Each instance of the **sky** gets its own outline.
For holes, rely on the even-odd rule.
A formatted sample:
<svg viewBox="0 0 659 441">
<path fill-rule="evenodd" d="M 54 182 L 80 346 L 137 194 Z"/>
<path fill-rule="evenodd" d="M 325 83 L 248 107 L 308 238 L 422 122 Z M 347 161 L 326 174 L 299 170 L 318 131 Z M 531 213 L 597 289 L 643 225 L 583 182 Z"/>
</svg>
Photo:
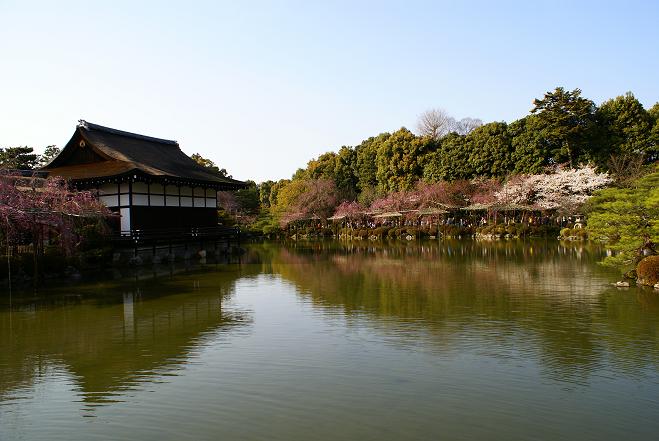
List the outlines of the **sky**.
<svg viewBox="0 0 659 441">
<path fill-rule="evenodd" d="M 474 117 L 486 121 L 512 121 L 528 114 L 533 100 L 558 86 L 579 89 L 597 104 L 631 90 L 647 109 L 659 100 L 659 1 L 467 1 L 248 1 L 124 2 L 0 0 L 0 147 L 27 145 L 40 152 L 48 145 L 65 145 L 80 119 L 115 128 L 178 141 L 184 153 L 206 156 L 238 179 L 265 180 L 287 178 L 317 155 L 405 126 L 413 130 L 420 112 L 439 107 L 457 118 Z"/>
</svg>

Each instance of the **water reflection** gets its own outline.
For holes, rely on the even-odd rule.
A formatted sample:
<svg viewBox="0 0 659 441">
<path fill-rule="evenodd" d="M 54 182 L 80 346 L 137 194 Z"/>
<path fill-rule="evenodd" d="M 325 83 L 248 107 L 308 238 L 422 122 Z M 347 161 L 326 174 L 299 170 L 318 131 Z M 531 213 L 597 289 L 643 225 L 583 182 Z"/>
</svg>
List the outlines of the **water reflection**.
<svg viewBox="0 0 659 441">
<path fill-rule="evenodd" d="M 329 242 L 253 245 L 241 264 L 153 274 L 152 269 L 92 284 L 56 287 L 15 297 L 12 313 L 0 306 L 0 439 L 85 440 L 89 439 L 259 439 L 288 440 L 421 439 L 651 439 L 659 429 L 656 416 L 659 405 L 659 297 L 651 290 L 617 290 L 609 285 L 618 275 L 596 264 L 601 251 L 579 244 L 567 246 L 554 242 L 461 242 L 363 243 L 344 245 Z"/>
<path fill-rule="evenodd" d="M 125 391 L 146 387 L 151 382 L 162 381 L 182 369 L 196 357 L 208 340 L 217 338 L 218 334 L 245 328 L 250 322 L 250 314 L 225 307 L 233 292 L 235 282 L 246 275 L 245 268 L 226 266 L 222 268 L 177 274 L 173 277 L 147 272 L 119 281 L 50 289 L 44 297 L 33 298 L 28 294 L 18 298 L 11 310 L 0 310 L 0 402 L 9 402 L 20 398 L 24 390 L 47 377 L 59 376 L 71 382 L 81 401 L 89 407 L 120 400 Z"/>
<path fill-rule="evenodd" d="M 534 360 L 539 363 L 545 377 L 576 385 L 584 385 L 591 381 L 594 371 L 603 376 L 615 372 L 639 377 L 647 368 L 656 369 L 659 362 L 659 296 L 649 290 L 617 290 L 609 285 L 618 274 L 596 264 L 602 254 L 600 249 L 582 244 L 563 244 L 556 241 L 512 242 L 447 241 L 443 242 L 385 245 L 367 242 L 359 244 L 301 243 L 286 247 L 263 247 L 255 251 L 255 259 L 263 261 L 266 269 L 294 283 L 302 297 L 311 301 L 315 307 L 331 315 L 338 311 L 352 321 L 376 330 L 392 344 L 417 350 L 462 353 L 469 351 L 506 360 Z"/>
</svg>

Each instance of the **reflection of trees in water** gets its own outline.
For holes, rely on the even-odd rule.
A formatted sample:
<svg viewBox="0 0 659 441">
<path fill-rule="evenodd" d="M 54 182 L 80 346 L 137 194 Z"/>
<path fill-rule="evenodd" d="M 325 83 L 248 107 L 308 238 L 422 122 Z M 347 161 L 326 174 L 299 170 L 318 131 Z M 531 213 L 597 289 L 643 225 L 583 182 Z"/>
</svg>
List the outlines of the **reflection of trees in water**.
<svg viewBox="0 0 659 441">
<path fill-rule="evenodd" d="M 443 351 L 468 348 L 506 358 L 515 356 L 540 360 L 547 376 L 577 382 L 584 381 L 596 367 L 608 363 L 630 374 L 655 365 L 659 362 L 658 323 L 659 296 L 637 291 L 621 292 L 607 286 L 613 275 L 595 263 L 600 257 L 600 250 L 583 245 L 561 244 L 555 241 L 521 243 L 461 241 L 457 242 L 418 243 L 388 247 L 371 243 L 341 247 L 319 242 L 308 248 L 301 245 L 279 249 L 273 259 L 271 270 L 296 283 L 303 295 L 308 295 L 316 305 L 326 308 L 341 308 L 349 320 L 361 319 L 399 345 L 415 347 L 422 343 Z"/>
<path fill-rule="evenodd" d="M 223 271 L 181 275 L 169 280 L 161 278 L 93 286 L 81 286 L 71 290 L 74 296 L 51 295 L 42 302 L 25 303 L 9 317 L 8 311 L 0 311 L 0 396 L 9 395 L 23 387 L 28 387 L 54 369 L 65 370 L 80 389 L 83 400 L 89 404 L 111 401 L 113 396 L 122 391 L 159 378 L 162 372 L 179 370 L 208 340 L 220 333 L 250 322 L 246 314 L 223 310 L 223 301 L 232 294 L 235 281 L 245 273 L 235 271 Z M 73 303 L 76 307 L 67 307 L 67 303 Z"/>
</svg>

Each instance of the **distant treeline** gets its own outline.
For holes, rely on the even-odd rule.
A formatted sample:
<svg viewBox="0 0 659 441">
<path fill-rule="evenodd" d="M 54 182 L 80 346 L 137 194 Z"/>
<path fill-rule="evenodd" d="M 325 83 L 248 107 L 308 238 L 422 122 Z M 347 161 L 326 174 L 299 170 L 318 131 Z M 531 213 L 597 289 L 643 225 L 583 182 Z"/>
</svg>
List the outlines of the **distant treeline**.
<svg viewBox="0 0 659 441">
<path fill-rule="evenodd" d="M 504 179 L 512 175 L 542 173 L 549 167 L 561 164 L 572 167 L 588 163 L 613 175 L 625 173 L 630 166 L 653 162 L 659 158 L 659 102 L 648 110 L 630 92 L 607 101 L 598 106 L 593 101 L 582 96 L 579 89 L 569 91 L 560 87 L 535 100 L 529 115 L 510 123 L 492 122 L 485 124 L 470 118 L 457 122 L 441 111 L 431 109 L 420 116 L 417 134 L 404 127 L 392 133 L 383 133 L 369 138 L 356 146 L 343 146 L 336 152 L 328 152 L 308 162 L 306 168 L 298 170 L 291 179 L 264 182 L 242 191 L 237 200 L 229 201 L 230 210 L 255 215 L 259 209 L 273 208 L 272 217 L 285 211 L 287 202 L 280 197 L 292 191 L 283 191 L 287 186 L 300 187 L 295 193 L 303 191 L 304 185 L 297 181 L 328 180 L 334 183 L 338 197 L 337 204 L 345 200 L 357 200 L 367 207 L 373 200 L 393 192 L 413 189 L 420 180 L 429 183 L 445 181 L 468 180 L 478 177 Z"/>
</svg>

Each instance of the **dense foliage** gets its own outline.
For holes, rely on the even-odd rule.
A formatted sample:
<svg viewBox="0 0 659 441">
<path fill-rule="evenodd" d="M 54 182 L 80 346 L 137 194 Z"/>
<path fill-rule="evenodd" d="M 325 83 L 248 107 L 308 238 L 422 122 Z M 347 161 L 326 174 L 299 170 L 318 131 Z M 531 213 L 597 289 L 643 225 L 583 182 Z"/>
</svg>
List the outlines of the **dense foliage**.
<svg viewBox="0 0 659 441">
<path fill-rule="evenodd" d="M 655 245 L 659 242 L 659 170 L 634 181 L 625 187 L 612 187 L 598 191 L 589 203 L 590 209 L 588 224 L 588 229 L 592 238 L 604 241 L 616 253 L 606 258 L 605 262 L 617 266 L 631 266 L 639 262 L 644 255 L 656 253 Z"/>
<path fill-rule="evenodd" d="M 420 116 L 417 135 L 406 128 L 368 138 L 355 147 L 343 146 L 336 152 L 328 152 L 308 162 L 306 168 L 298 170 L 291 179 L 264 182 L 258 185 L 260 216 L 271 226 L 327 211 L 328 200 L 310 197 L 308 201 L 300 196 L 306 189 L 327 188 L 332 184 L 328 199 L 338 206 L 344 201 L 357 203 L 362 207 L 367 207 L 392 195 L 418 190 L 418 183 L 447 185 L 451 183 L 491 180 L 511 194 L 526 186 L 524 195 L 509 198 L 509 202 L 523 203 L 568 212 L 576 210 L 594 190 L 614 180 L 617 185 L 637 178 L 643 167 L 659 158 L 659 103 L 648 110 L 630 93 L 609 100 L 597 106 L 577 89 L 570 91 L 559 87 L 534 100 L 529 115 L 516 121 L 483 123 L 470 117 L 457 121 L 441 110 L 429 110 Z M 471 196 L 471 203 L 503 202 L 502 195 L 482 191 Z M 465 195 L 458 192 L 445 198 L 459 199 Z"/>
<path fill-rule="evenodd" d="M 28 146 L 16 147 L 0 148 L 0 169 L 32 170 L 43 166 L 47 164 L 60 153 L 61 149 L 54 145 L 50 145 L 45 148 L 44 153 L 40 155 L 35 153 L 33 148 Z"/>
<path fill-rule="evenodd" d="M 222 177 L 226 177 L 231 178 L 226 169 L 222 168 L 221 170 L 212 160 L 202 157 L 199 153 L 195 153 L 190 157 L 200 165 L 207 168 Z"/>
<path fill-rule="evenodd" d="M 32 147 L 22 146 L 24 147 L 18 147 L 0 148 L 0 169 L 15 169 L 30 170 L 36 168 L 39 163 L 39 155 L 35 154 Z"/>
</svg>

